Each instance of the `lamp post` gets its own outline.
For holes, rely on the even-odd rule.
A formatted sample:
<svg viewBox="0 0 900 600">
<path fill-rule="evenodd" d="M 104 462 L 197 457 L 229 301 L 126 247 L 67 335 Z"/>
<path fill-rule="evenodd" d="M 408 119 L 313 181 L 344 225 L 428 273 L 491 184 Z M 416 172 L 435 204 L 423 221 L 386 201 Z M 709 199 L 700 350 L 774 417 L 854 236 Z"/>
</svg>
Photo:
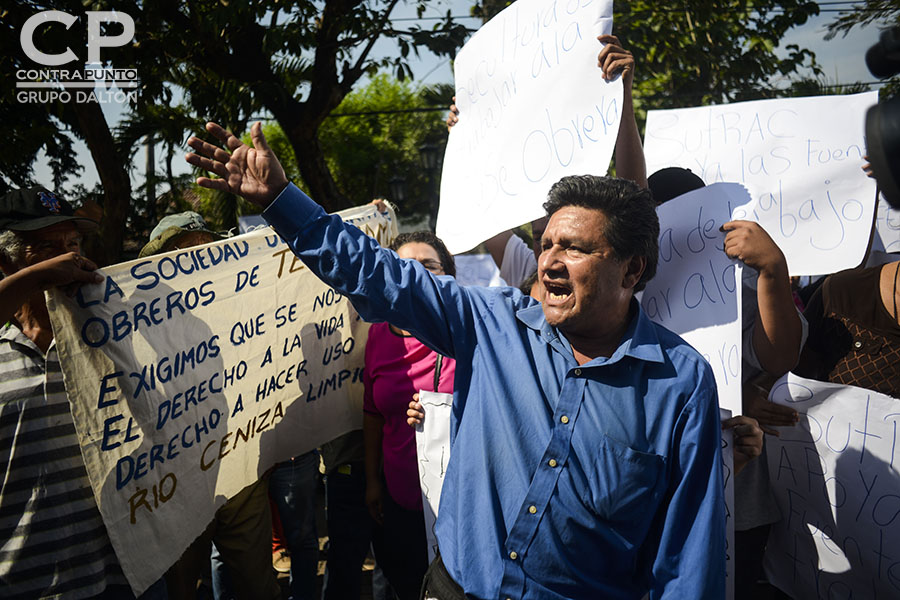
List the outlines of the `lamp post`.
<svg viewBox="0 0 900 600">
<path fill-rule="evenodd" d="M 391 195 L 391 199 L 397 204 L 400 204 L 404 202 L 406 197 L 407 186 L 405 178 L 395 174 L 388 182 L 389 190 Z"/>
<path fill-rule="evenodd" d="M 421 165 L 426 175 L 426 181 L 427 197 L 429 208 L 429 226 L 433 232 L 436 227 L 436 221 L 438 209 L 438 194 L 436 190 L 436 175 L 439 167 L 440 149 L 437 145 L 429 143 L 423 143 L 419 148 L 419 152 Z"/>
</svg>

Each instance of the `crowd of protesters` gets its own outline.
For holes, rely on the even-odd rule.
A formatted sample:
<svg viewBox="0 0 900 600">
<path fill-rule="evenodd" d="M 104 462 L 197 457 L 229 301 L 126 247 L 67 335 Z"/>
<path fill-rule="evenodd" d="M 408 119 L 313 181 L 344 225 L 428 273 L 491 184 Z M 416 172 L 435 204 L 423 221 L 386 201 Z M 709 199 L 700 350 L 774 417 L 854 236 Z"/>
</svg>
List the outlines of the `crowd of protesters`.
<svg viewBox="0 0 900 600">
<path fill-rule="evenodd" d="M 265 218 L 312 271 L 347 297 L 371 326 L 365 353 L 364 428 L 273 468 L 222 506 L 207 529 L 141 598 L 195 598 L 203 575 L 210 571 L 214 598 L 281 598 L 272 565 L 290 556 L 290 596 L 297 600 L 316 596 L 317 540 L 314 497 L 321 464 L 326 480 L 329 545 L 323 598 L 359 598 L 362 562 L 372 550 L 379 566 L 375 598 L 644 598 L 724 598 L 725 527 L 720 440 L 722 428 L 735 431 L 736 597 L 757 598 L 768 528 L 781 518 L 770 491 L 763 431 L 797 423 L 797 412 L 766 400 L 770 383 L 791 369 L 805 377 L 863 387 L 900 398 L 900 319 L 897 308 L 899 262 L 856 269 L 823 278 L 810 291 L 793 288 L 783 252 L 759 224 L 738 220 L 725 224 L 724 253 L 743 263 L 743 416 L 720 422 L 711 367 L 679 337 L 650 321 L 633 297 L 656 273 L 659 230 L 655 206 L 704 185 L 695 174 L 674 168 L 647 175 L 631 98 L 635 61 L 614 36 L 602 36 L 598 64 L 605 78 L 621 76 L 626 91 L 615 155 L 617 177 L 567 176 L 550 188 L 545 217 L 530 224 L 534 247 L 508 231 L 485 242 L 508 288 L 462 287 L 455 282 L 455 261 L 439 238 L 428 232 L 400 235 L 389 250 L 324 211 L 288 181 L 256 124 L 249 147 L 214 123 L 206 128 L 228 151 L 193 137 L 188 162 L 220 177 L 198 179 L 199 185 L 237 194 L 263 208 Z M 96 265 L 81 253 L 81 239 L 98 228 L 49 189 L 14 190 L 0 199 L 0 462 L 0 598 L 130 598 L 131 594 L 102 522 L 79 449 L 43 290 L 97 284 Z M 420 389 L 453 394 L 452 447 L 436 529 L 439 553 L 429 566 L 413 427 L 426 416 L 413 396 Z M 195 212 L 163 218 L 142 252 L 142 257 L 220 239 Z M 273 523 L 285 543 L 272 552 Z M 448 126 L 466 117 L 451 107 Z"/>
</svg>

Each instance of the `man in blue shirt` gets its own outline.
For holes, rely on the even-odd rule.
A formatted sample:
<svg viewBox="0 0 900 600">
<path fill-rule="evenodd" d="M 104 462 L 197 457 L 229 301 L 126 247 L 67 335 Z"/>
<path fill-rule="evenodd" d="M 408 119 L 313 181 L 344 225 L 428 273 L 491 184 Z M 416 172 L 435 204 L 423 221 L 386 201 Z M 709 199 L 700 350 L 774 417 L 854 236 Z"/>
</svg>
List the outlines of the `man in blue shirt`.
<svg viewBox="0 0 900 600">
<path fill-rule="evenodd" d="M 188 162 L 218 175 L 219 179 L 198 178 L 199 185 L 238 194 L 265 208 L 264 216 L 312 271 L 347 296 L 365 320 L 384 320 L 410 331 L 430 347 L 457 360 L 451 439 L 453 452 L 443 486 L 437 536 L 443 563 L 436 566 L 472 598 L 629 598 L 713 599 L 724 597 L 725 543 L 718 407 L 712 371 L 701 356 L 676 335 L 650 321 L 632 296 L 655 274 L 659 229 L 651 194 L 624 180 L 590 176 L 566 177 L 551 189 L 546 207 L 550 216 L 537 266 L 544 300 L 541 304 L 511 288 L 462 288 L 451 278 L 434 276 L 415 261 L 402 260 L 339 218 L 328 214 L 289 182 L 256 123 L 251 130 L 253 149 L 214 123 L 206 127 L 230 152 L 193 137 Z M 428 591 L 444 600 L 453 592 L 432 589 Z"/>
</svg>

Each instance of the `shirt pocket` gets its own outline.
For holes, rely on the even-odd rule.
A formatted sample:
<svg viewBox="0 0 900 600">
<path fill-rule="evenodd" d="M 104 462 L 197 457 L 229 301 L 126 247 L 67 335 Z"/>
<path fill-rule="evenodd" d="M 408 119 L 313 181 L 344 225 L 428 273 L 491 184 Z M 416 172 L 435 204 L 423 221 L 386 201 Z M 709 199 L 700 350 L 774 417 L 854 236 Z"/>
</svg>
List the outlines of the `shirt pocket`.
<svg viewBox="0 0 900 600">
<path fill-rule="evenodd" d="M 665 459 L 659 455 L 638 451 L 604 435 L 597 447 L 591 470 L 588 475 L 593 510 L 601 517 L 610 521 L 618 522 L 651 521 L 659 502 L 664 477 Z"/>
</svg>

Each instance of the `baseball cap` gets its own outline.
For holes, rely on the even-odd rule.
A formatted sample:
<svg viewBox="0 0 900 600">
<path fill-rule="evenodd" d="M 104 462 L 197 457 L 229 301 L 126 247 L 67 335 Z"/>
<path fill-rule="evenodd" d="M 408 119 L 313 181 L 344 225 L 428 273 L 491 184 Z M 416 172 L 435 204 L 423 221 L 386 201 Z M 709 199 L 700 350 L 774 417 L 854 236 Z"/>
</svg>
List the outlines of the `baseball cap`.
<svg viewBox="0 0 900 600">
<path fill-rule="evenodd" d="M 159 253 L 167 244 L 183 234 L 191 232 L 201 232 L 209 234 L 217 241 L 223 239 L 223 236 L 210 230 L 202 216 L 193 211 L 187 211 L 164 217 L 151 232 L 149 241 L 142 249 L 139 254 L 141 258 Z"/>
<path fill-rule="evenodd" d="M 26 189 L 14 190 L 0 197 L 0 230 L 25 231 L 33 231 L 71 220 L 81 231 L 95 230 L 98 225 L 94 220 L 75 215 L 74 210 L 68 202 L 53 192 L 41 186 Z"/>
</svg>

